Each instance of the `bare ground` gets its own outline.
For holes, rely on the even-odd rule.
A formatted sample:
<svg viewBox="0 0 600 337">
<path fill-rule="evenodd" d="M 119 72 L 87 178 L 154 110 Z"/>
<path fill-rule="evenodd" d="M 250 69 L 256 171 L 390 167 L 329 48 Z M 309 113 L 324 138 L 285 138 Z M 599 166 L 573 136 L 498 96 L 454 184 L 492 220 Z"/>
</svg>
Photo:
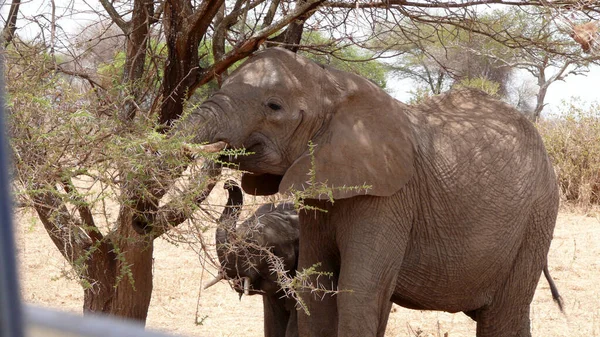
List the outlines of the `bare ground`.
<svg viewBox="0 0 600 337">
<path fill-rule="evenodd" d="M 237 295 L 224 281 L 207 290 L 201 291 L 201 284 L 208 281 L 212 276 L 202 270 L 201 261 L 193 249 L 184 244 L 175 245 L 159 238 L 156 242 L 154 268 L 154 290 L 147 323 L 148 328 L 189 336 L 242 336 L 255 337 L 262 336 L 262 302 L 259 296 L 246 296 L 239 300 Z M 591 212 L 587 215 L 572 211 L 561 211 L 549 256 L 550 271 L 566 303 L 566 314 L 562 314 L 552 300 L 549 288 L 542 276 L 531 309 L 532 332 L 534 336 L 600 336 L 600 213 Z M 80 314 L 84 294 L 78 283 L 65 273 L 69 268 L 53 245 L 42 227 L 33 215 L 22 215 L 17 218 L 17 239 L 23 297 L 27 302 Z M 409 310 L 394 305 L 389 321 L 386 336 L 443 336 L 446 332 L 450 337 L 475 336 L 475 323 L 462 313 L 455 314 Z"/>
</svg>

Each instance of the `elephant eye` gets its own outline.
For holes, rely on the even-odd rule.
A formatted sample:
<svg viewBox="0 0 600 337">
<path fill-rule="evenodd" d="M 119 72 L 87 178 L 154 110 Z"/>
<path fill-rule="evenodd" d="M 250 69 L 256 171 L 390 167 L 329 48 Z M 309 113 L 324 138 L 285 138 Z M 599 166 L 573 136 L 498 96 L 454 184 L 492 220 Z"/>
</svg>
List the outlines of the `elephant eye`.
<svg viewBox="0 0 600 337">
<path fill-rule="evenodd" d="M 271 102 L 266 105 L 271 109 L 275 111 L 281 110 L 282 108 L 282 106 L 276 103 Z"/>
</svg>

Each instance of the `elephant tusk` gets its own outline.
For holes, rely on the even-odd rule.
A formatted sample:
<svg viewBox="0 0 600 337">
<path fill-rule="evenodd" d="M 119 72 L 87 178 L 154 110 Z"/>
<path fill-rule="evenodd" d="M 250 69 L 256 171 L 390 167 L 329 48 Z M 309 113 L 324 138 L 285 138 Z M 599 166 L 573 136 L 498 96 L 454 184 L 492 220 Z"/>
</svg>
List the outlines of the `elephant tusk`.
<svg viewBox="0 0 600 337">
<path fill-rule="evenodd" d="M 250 277 L 244 277 L 243 279 L 244 295 L 249 295 L 250 281 Z"/>
<path fill-rule="evenodd" d="M 203 288 L 204 290 L 214 285 L 223 279 L 223 276 L 220 272 L 215 278 L 206 284 Z"/>
<path fill-rule="evenodd" d="M 223 141 L 219 141 L 214 143 L 203 145 L 197 146 L 193 146 L 189 144 L 184 144 L 184 151 L 193 154 L 191 155 L 195 155 L 203 153 L 215 153 L 225 149 L 228 144 Z"/>
</svg>

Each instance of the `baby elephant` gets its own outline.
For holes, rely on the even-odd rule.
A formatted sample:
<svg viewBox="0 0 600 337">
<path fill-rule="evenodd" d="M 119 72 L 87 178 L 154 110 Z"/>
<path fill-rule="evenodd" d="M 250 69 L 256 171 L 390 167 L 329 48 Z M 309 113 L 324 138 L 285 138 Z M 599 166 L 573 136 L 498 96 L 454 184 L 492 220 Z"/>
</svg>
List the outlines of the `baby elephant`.
<svg viewBox="0 0 600 337">
<path fill-rule="evenodd" d="M 219 225 L 216 231 L 217 254 L 222 267 L 222 271 L 217 278 L 206 285 L 205 289 L 213 285 L 223 278 L 233 280 L 234 288 L 240 295 L 244 294 L 248 295 L 259 294 L 263 296 L 264 318 L 264 332 L 266 337 L 294 337 L 298 335 L 295 300 L 285 295 L 277 281 L 277 274 L 272 271 L 273 263 L 282 264 L 283 269 L 291 277 L 295 276 L 298 259 L 299 235 L 298 216 L 292 203 L 269 204 L 263 205 L 251 216 L 240 224 L 236 225 L 243 202 L 242 191 L 236 182 L 229 180 L 223 185 L 229 194 L 227 204 L 219 220 Z"/>
</svg>

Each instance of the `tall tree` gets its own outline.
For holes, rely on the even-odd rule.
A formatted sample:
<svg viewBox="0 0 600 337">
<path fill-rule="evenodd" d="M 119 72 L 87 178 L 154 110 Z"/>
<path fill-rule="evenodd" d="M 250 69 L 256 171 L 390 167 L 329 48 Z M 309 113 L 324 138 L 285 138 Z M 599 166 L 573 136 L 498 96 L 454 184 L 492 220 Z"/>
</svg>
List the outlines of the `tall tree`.
<svg viewBox="0 0 600 337">
<path fill-rule="evenodd" d="M 100 1 L 105 12 L 98 12 L 99 20 L 106 14 L 120 30 L 116 35 L 125 37 L 124 54 L 118 54 L 112 71 L 88 68 L 83 45 L 70 45 L 67 40 L 45 39 L 46 31 L 42 29 L 39 38 L 28 42 L 13 41 L 9 60 L 14 66 L 8 74 L 10 91 L 14 98 L 12 105 L 12 132 L 16 166 L 23 197 L 36 212 L 55 245 L 77 273 L 84 288 L 84 312 L 103 312 L 145 321 L 151 296 L 153 241 L 170 227 L 180 224 L 190 217 L 194 207 L 205 199 L 215 183 L 212 179 L 221 170 L 209 168 L 196 172 L 199 176 L 186 192 L 160 206 L 162 200 L 174 181 L 188 165 L 186 161 L 167 162 L 166 157 L 158 157 L 139 143 L 149 140 L 139 133 L 152 135 L 151 128 L 168 126 L 183 113 L 184 103 L 198 87 L 208 82 L 235 62 L 251 54 L 269 37 L 297 18 L 310 12 L 320 1 L 308 1 L 290 10 L 284 4 L 273 22 L 260 29 L 249 30 L 229 51 L 207 66 L 201 67 L 201 42 L 209 40 L 214 32 L 208 32 L 223 1 L 198 3 L 181 0 L 166 1 L 158 4 L 152 1 L 135 0 L 117 9 L 109 1 Z M 104 198 L 91 192 L 91 185 L 81 186 L 80 181 L 87 178 L 107 189 L 113 189 L 120 207 L 116 218 L 111 219 L 110 214 L 96 215 L 95 211 Z M 240 1 L 238 7 L 227 14 L 238 22 L 243 14 L 265 1 L 250 3 Z M 33 113 L 31 102 L 35 93 L 40 94 L 45 108 Z M 134 226 L 142 227 L 151 220 L 156 230 L 149 234 L 137 233 Z M 56 37 L 59 17 L 53 16 L 50 26 L 51 36 Z M 41 85 L 23 88 L 15 85 L 24 78 Z M 60 92 L 72 85 L 75 90 L 67 95 Z M 11 19 L 6 26 L 9 31 L 17 22 Z M 99 218 L 110 222 L 106 227 L 98 224 Z M 93 38 L 99 41 L 108 37 L 103 33 Z M 58 45 L 65 46 L 60 54 L 49 51 L 59 51 Z M 85 123 L 81 123 L 82 113 L 86 116 Z M 165 36 L 166 45 L 158 43 Z M 87 93 L 86 84 L 94 90 Z"/>
<path fill-rule="evenodd" d="M 565 16 L 549 11 L 549 7 L 535 7 L 531 8 L 511 7 L 500 10 L 496 10 L 480 15 L 477 21 L 468 21 L 460 25 L 445 23 L 441 26 L 435 26 L 430 23 L 418 22 L 422 39 L 416 39 L 407 33 L 414 22 L 407 20 L 393 30 L 388 30 L 388 36 L 384 42 L 404 53 L 393 68 L 400 77 L 412 79 L 429 89 L 432 94 L 437 94 L 468 78 L 480 78 L 499 83 L 499 95 L 506 97 L 513 91 L 515 70 L 520 69 L 529 73 L 535 78 L 538 88 L 533 106 L 524 103 L 522 99 L 515 101 L 522 108 L 530 108 L 524 112 L 532 119 L 537 121 L 545 105 L 545 97 L 549 86 L 556 81 L 563 80 L 570 75 L 587 73 L 589 64 L 598 62 L 600 56 L 595 54 L 582 55 L 580 48 L 581 42 L 574 39 L 576 26 Z M 583 49 L 589 51 L 591 47 L 584 43 Z"/>
</svg>

